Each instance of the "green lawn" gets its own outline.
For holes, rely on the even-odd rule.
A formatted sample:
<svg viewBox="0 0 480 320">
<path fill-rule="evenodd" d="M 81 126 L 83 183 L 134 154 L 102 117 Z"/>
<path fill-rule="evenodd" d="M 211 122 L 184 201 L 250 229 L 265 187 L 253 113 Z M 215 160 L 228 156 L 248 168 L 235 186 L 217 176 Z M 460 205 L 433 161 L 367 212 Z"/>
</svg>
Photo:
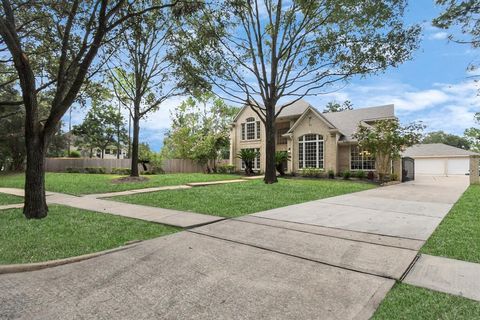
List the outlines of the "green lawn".
<svg viewBox="0 0 480 320">
<path fill-rule="evenodd" d="M 422 253 L 478 263 L 480 263 L 480 185 L 471 185 L 457 202 L 426 243 L 421 250 Z"/>
<path fill-rule="evenodd" d="M 0 193 L 0 205 L 16 204 L 24 202 L 22 197 L 20 197 L 7 194 Z"/>
<path fill-rule="evenodd" d="M 51 205 L 47 218 L 40 220 L 26 220 L 22 214 L 22 210 L 18 209 L 4 210 L 0 211 L 0 264 L 25 263 L 44 261 L 81 255 L 96 252 L 121 246 L 127 241 L 148 239 L 172 233 L 180 230 L 180 229 L 163 225 L 141 221 L 113 215 L 96 213 L 62 206 Z"/>
<path fill-rule="evenodd" d="M 234 217 L 270 209 L 338 195 L 374 188 L 374 184 L 346 181 L 291 179 L 279 179 L 279 184 L 267 185 L 262 181 L 252 181 L 222 185 L 195 188 L 184 190 L 171 190 L 127 196 L 123 196 L 112 198 L 115 200 L 158 207 L 176 209 L 226 217 Z"/>
<path fill-rule="evenodd" d="M 480 302 L 478 302 L 464 298 L 417 287 L 402 283 L 397 283 L 394 287 L 388 294 L 372 318 L 372 320 L 441 320 L 453 319 L 457 320 L 464 319 L 480 319 Z"/>
<path fill-rule="evenodd" d="M 117 175 L 103 174 L 88 174 L 66 173 L 46 173 L 46 187 L 47 191 L 58 192 L 75 195 L 121 191 L 144 188 L 185 184 L 191 182 L 201 182 L 221 180 L 235 179 L 239 176 L 228 174 L 205 174 L 201 173 L 175 174 L 152 175 L 146 176 L 149 180 L 144 182 L 116 183 L 112 183 L 112 179 L 122 177 Z M 0 176 L 0 187 L 5 187 L 24 188 L 24 174 L 5 174 Z"/>
</svg>

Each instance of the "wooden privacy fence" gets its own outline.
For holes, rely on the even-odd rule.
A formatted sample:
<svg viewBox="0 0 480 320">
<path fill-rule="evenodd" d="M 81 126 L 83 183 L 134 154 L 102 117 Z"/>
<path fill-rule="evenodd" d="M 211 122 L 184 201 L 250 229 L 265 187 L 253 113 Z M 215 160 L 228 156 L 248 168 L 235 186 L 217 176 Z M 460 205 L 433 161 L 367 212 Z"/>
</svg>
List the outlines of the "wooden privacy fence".
<svg viewBox="0 0 480 320">
<path fill-rule="evenodd" d="M 110 173 L 113 168 L 123 168 L 127 169 L 131 167 L 131 159 L 108 159 L 86 158 L 47 158 L 45 164 L 45 170 L 48 172 L 63 172 L 67 171 L 67 168 L 83 168 L 100 167 L 105 168 L 106 172 Z M 163 161 L 162 169 L 167 173 L 200 173 L 205 171 L 205 166 L 201 166 L 197 162 L 187 159 L 167 159 Z M 216 164 L 226 164 L 229 162 L 222 160 Z M 143 171 L 143 166 L 139 165 L 140 171 Z"/>
<path fill-rule="evenodd" d="M 45 171 L 50 172 L 63 172 L 67 171 L 67 168 L 85 168 L 100 167 L 105 168 L 106 172 L 109 173 L 111 172 L 113 168 L 130 168 L 131 164 L 131 159 L 109 159 L 87 158 L 47 158 L 45 164 Z"/>
</svg>

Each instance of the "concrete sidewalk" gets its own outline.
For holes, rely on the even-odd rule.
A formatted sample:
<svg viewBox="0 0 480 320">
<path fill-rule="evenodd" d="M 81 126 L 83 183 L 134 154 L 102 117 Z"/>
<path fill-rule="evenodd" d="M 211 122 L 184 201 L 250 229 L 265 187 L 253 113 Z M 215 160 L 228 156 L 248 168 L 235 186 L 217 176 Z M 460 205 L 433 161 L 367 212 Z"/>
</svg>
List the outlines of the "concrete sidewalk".
<svg viewBox="0 0 480 320">
<path fill-rule="evenodd" d="M 117 215 L 137 219 L 185 228 L 189 228 L 223 220 L 223 217 L 214 216 L 174 210 L 125 203 L 108 200 L 98 199 L 94 197 L 80 197 L 58 193 L 48 192 L 47 197 L 47 203 L 63 205 L 81 209 Z M 0 192 L 10 194 L 23 196 L 23 190 L 12 188 L 0 188 Z"/>
<path fill-rule="evenodd" d="M 468 298 L 473 300 L 480 301 L 480 264 L 463 261 L 441 257 L 433 256 L 422 254 L 406 277 L 404 281 L 409 284 Z"/>
<path fill-rule="evenodd" d="M 130 249 L 78 263 L 29 273 L 0 275 L 0 318 L 11 319 L 169 319 L 333 319 L 369 319 L 384 296 L 393 285 L 395 280 L 347 270 L 307 260 L 190 232 L 181 232 L 176 234 L 147 241 Z"/>
</svg>

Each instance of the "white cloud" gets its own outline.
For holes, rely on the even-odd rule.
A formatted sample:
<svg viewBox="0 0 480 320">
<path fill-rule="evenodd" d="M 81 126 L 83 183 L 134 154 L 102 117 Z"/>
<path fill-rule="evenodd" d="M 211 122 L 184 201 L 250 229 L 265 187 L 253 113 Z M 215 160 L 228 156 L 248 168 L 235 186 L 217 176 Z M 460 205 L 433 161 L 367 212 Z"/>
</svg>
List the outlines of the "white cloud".
<svg viewBox="0 0 480 320">
<path fill-rule="evenodd" d="M 475 125 L 473 118 L 475 112 L 480 111 L 480 96 L 478 96 L 478 87 L 474 81 L 466 81 L 452 84 L 442 83 L 435 83 L 429 88 L 421 90 L 401 82 L 385 82 L 378 85 L 359 85 L 351 84 L 340 92 L 330 95 L 307 99 L 321 111 L 326 103 L 333 100 L 341 102 L 347 99 L 351 100 L 356 108 L 391 104 L 395 105 L 396 114 L 402 122 L 421 121 L 427 125 L 427 131 L 435 131 L 440 130 L 461 135 L 465 129 Z"/>
<path fill-rule="evenodd" d="M 443 31 L 439 31 L 441 32 L 436 32 L 430 35 L 429 38 L 431 40 L 444 40 L 448 38 L 448 33 Z"/>
</svg>

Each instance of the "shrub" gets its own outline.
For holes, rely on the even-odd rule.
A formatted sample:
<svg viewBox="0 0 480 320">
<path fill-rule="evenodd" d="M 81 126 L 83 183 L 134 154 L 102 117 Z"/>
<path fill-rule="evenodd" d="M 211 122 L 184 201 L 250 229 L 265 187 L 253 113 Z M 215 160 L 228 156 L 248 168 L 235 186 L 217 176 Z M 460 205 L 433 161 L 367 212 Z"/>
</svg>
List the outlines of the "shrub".
<svg viewBox="0 0 480 320">
<path fill-rule="evenodd" d="M 393 181 L 397 181 L 398 179 L 398 175 L 394 173 L 390 175 L 390 180 Z"/>
<path fill-rule="evenodd" d="M 131 169 L 127 168 L 112 168 L 111 172 L 112 174 L 125 175 L 130 175 L 131 171 Z"/>
<path fill-rule="evenodd" d="M 253 164 L 256 159 L 259 155 L 259 152 L 258 152 L 253 149 L 241 149 L 239 153 L 237 154 L 237 158 L 239 158 L 244 162 L 245 166 L 245 172 L 246 176 L 254 174 L 253 168 Z"/>
<path fill-rule="evenodd" d="M 328 178 L 330 179 L 334 179 L 335 177 L 335 173 L 334 171 L 330 169 L 328 172 Z"/>
<path fill-rule="evenodd" d="M 355 173 L 355 177 L 359 179 L 364 179 L 366 178 L 366 174 L 365 171 L 361 170 L 360 170 Z"/>
<path fill-rule="evenodd" d="M 68 173 L 84 173 L 84 172 L 83 168 L 73 168 L 69 167 L 64 170 Z"/>
<path fill-rule="evenodd" d="M 73 151 L 71 151 L 68 156 L 71 158 L 80 158 L 81 156 L 80 152 L 75 150 Z"/>
<path fill-rule="evenodd" d="M 343 174 L 343 179 L 345 180 L 349 180 L 351 176 L 351 172 L 349 171 L 344 171 Z"/>
<path fill-rule="evenodd" d="M 226 174 L 224 173 L 231 174 L 235 172 L 235 166 L 233 165 L 228 164 L 224 165 L 221 165 L 217 167 L 217 172 L 219 173 Z"/>
<path fill-rule="evenodd" d="M 84 168 L 84 170 L 85 173 L 94 174 L 104 174 L 106 173 L 106 169 L 103 167 L 88 167 Z"/>
<path fill-rule="evenodd" d="M 375 175 L 373 171 L 369 171 L 367 174 L 367 178 L 370 180 L 374 180 L 375 176 Z"/>
<path fill-rule="evenodd" d="M 149 170 L 144 171 L 140 174 L 145 175 L 152 175 L 165 174 L 165 172 L 162 168 L 158 167 L 151 167 L 151 169 Z"/>
<path fill-rule="evenodd" d="M 323 169 L 315 168 L 303 168 L 305 169 L 301 169 L 301 175 L 305 177 L 322 177 L 324 172 L 324 170 Z"/>
<path fill-rule="evenodd" d="M 275 154 L 275 160 L 276 170 L 281 174 L 279 175 L 283 176 L 285 175 L 284 164 L 286 162 L 290 160 L 290 156 L 287 151 L 276 151 Z"/>
</svg>

